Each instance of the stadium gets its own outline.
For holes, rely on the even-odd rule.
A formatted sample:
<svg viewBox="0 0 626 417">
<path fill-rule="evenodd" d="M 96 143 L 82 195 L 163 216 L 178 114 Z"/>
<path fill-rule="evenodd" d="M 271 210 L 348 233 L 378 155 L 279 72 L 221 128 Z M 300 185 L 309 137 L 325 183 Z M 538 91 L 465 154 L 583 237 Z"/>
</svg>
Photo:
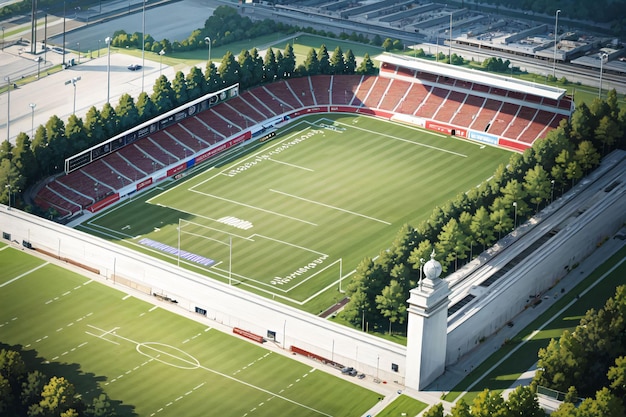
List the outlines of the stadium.
<svg viewBox="0 0 626 417">
<path fill-rule="evenodd" d="M 383 55 L 378 58 L 382 62 L 380 76 L 321 76 L 297 78 L 270 84 L 241 93 L 234 86 L 170 112 L 70 158 L 65 163 L 66 174 L 45 185 L 38 193 L 36 203 L 45 208 L 53 207 L 61 213 L 69 216 L 85 210 L 96 212 L 124 196 L 188 169 L 238 144 L 262 136 L 266 130 L 304 115 L 332 112 L 362 114 L 410 124 L 435 131 L 521 152 L 573 113 L 574 105 L 563 89 L 538 84 L 399 56 Z"/>
<path fill-rule="evenodd" d="M 275 156 L 271 151 L 258 155 L 253 153 L 266 144 L 284 147 L 305 143 L 316 134 L 339 134 L 350 125 L 341 118 L 348 117 L 352 126 L 367 124 L 354 116 L 393 123 L 414 132 L 427 130 L 431 138 L 420 146 L 460 158 L 461 151 L 442 148 L 444 142 L 501 152 L 488 155 L 504 160 L 502 150 L 522 152 L 572 114 L 575 105 L 562 89 L 406 57 L 385 54 L 377 58 L 382 62 L 379 76 L 325 75 L 284 80 L 241 92 L 236 84 L 171 111 L 65 160 L 65 173 L 40 188 L 35 201 L 43 208 L 54 208 L 80 230 L 72 229 L 15 211 L 3 211 L 2 228 L 5 238 L 87 269 L 117 284 L 176 303 L 180 307 L 232 328 L 241 336 L 257 341 L 272 340 L 281 347 L 328 362 L 357 366 L 369 374 L 403 383 L 412 366 L 407 348 L 309 314 L 302 306 L 324 292 L 341 293 L 342 278 L 348 277 L 355 261 L 347 262 L 341 253 L 324 253 L 283 239 L 267 238 L 268 244 L 260 250 L 253 240 L 260 237 L 242 234 L 258 224 L 250 217 L 216 214 L 205 222 L 180 215 L 191 208 L 180 208 L 167 192 L 191 180 L 190 190 L 226 200 L 229 184 L 211 183 L 209 189 L 203 188 L 216 168 L 229 168 L 214 175 L 230 178 L 253 172 L 259 162 Z M 241 261 L 233 266 L 233 246 L 239 251 L 243 244 L 248 244 L 238 259 L 269 258 L 268 264 L 278 267 L 282 259 L 272 256 L 278 245 L 289 246 L 295 267 L 268 277 L 268 281 L 254 284 L 251 273 L 241 274 Z M 171 210 L 169 215 L 137 232 L 124 206 L 142 198 L 159 209 L 156 219 Z M 383 216 L 325 204 L 325 208 L 358 217 L 359 221 L 389 226 L 402 224 L 402 218 L 389 221 Z M 463 352 L 447 353 L 446 364 L 472 348 L 473 343 L 456 334 L 455 346 L 463 346 Z M 310 173 L 315 155 L 304 148 L 302 159 L 310 164 L 289 167 Z M 261 289 L 271 285 L 293 286 L 284 292 L 303 292 L 299 296 Z M 288 214 L 295 223 L 315 223 L 302 216 L 299 208 Z M 280 210 L 259 204 L 246 208 L 273 215 Z M 309 285 L 318 274 L 331 276 L 321 284 Z M 459 325 L 459 307 L 452 312 L 455 327 Z M 410 381 L 416 388 L 424 387 L 429 377 L 420 381 Z M 206 270 L 213 270 L 218 279 L 206 280 Z M 321 199 L 307 199 L 306 203 L 321 206 Z M 149 213 L 140 209 L 134 215 L 147 218 Z M 373 134 L 384 138 L 386 126 Z M 152 236 L 161 236 L 168 227 L 168 237 L 158 240 Z M 302 196 L 288 194 L 289 199 L 306 200 Z M 327 300 L 315 309 L 328 307 Z M 215 227 L 215 221 L 230 229 Z M 495 318 L 508 321 L 506 314 Z M 355 229 L 364 229 L 357 221 Z M 484 331 L 493 331 L 495 324 Z"/>
</svg>

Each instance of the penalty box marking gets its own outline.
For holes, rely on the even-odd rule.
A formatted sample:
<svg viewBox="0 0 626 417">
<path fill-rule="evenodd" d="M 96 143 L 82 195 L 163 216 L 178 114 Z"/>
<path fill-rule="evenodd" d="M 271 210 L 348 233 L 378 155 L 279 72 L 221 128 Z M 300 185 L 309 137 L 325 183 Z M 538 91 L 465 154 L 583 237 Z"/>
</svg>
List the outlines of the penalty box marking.
<svg viewBox="0 0 626 417">
<path fill-rule="evenodd" d="M 284 192 L 272 189 L 269 189 L 269 191 L 303 201 L 321 206 L 350 214 L 361 217 L 388 225 L 391 225 L 392 223 L 379 219 L 369 216 L 341 208 L 316 201 Z"/>
<path fill-rule="evenodd" d="M 427 148 L 433 149 L 442 152 L 465 158 L 467 158 L 467 155 L 448 150 L 434 146 L 420 143 L 380 132 L 378 132 L 367 129 L 352 125 L 348 125 L 340 122 L 334 121 L 334 123 L 342 125 L 347 126 L 347 128 L 351 128 L 367 132 L 373 135 L 383 136 L 391 139 L 408 143 L 414 145 Z M 426 130 L 425 134 L 426 133 L 433 135 L 439 135 L 434 133 L 428 132 Z M 419 132 L 425 132 L 421 129 L 417 129 Z M 326 118 L 322 120 L 327 120 Z"/>
<path fill-rule="evenodd" d="M 203 366 L 196 358 L 180 349 L 173 346 L 164 344 L 157 342 L 138 342 L 115 333 L 115 331 L 121 327 L 116 327 L 111 330 L 107 331 L 91 325 L 88 326 L 103 333 L 99 336 L 86 332 L 91 335 L 110 342 L 113 342 L 102 337 L 108 335 L 115 337 L 135 345 L 137 352 L 152 359 L 156 360 L 164 364 L 182 369 L 201 369 L 251 388 L 276 397 L 283 400 L 321 415 L 329 417 L 334 417 L 330 415 L 314 408 L 290 399 L 282 395 L 244 381 L 219 371 Z M 140 347 L 145 347 L 161 354 L 172 357 L 181 362 L 188 363 L 190 367 L 183 367 L 166 362 L 157 357 L 153 357 L 145 353 L 140 351 Z M 156 347 L 150 345 L 160 346 L 164 346 L 180 352 L 192 360 L 176 356 L 168 352 L 163 351 Z"/>
</svg>

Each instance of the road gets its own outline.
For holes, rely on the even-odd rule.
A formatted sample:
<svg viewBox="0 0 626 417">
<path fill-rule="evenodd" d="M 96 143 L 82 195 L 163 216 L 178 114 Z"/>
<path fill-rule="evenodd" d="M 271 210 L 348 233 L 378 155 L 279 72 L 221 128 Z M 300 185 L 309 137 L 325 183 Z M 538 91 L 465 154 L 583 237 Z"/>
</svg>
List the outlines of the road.
<svg viewBox="0 0 626 417">
<path fill-rule="evenodd" d="M 82 118 L 93 104 L 99 110 L 106 101 L 108 81 L 107 76 L 107 52 L 103 39 L 121 28 L 129 32 L 141 31 L 143 13 L 134 13 L 107 22 L 87 25 L 71 18 L 66 18 L 66 44 L 70 52 L 65 57 L 66 62 L 73 58 L 78 63 L 78 41 L 81 54 L 80 64 L 62 72 L 46 76 L 47 69 L 62 63 L 64 56 L 50 51 L 30 55 L 28 46 L 15 45 L 0 51 L 0 82 L 8 76 L 12 84 L 23 76 L 38 74 L 38 67 L 42 77 L 35 82 L 23 85 L 7 94 L 0 95 L 0 140 L 7 138 L 13 142 L 20 132 L 31 133 L 31 129 L 47 122 L 53 114 L 66 121 L 73 111 L 74 95 L 71 87 L 63 84 L 74 77 L 81 76 L 81 80 L 76 85 L 76 114 Z M 151 33 L 157 39 L 185 39 L 193 28 L 202 27 L 215 8 L 222 3 L 212 0 L 186 0 L 146 10 L 146 33 Z M 128 64 L 141 62 L 112 48 L 111 61 L 110 102 L 115 107 L 121 94 L 129 93 L 135 100 L 141 92 L 142 78 L 145 92 L 151 93 L 153 84 L 159 75 L 160 60 L 158 55 L 146 51 L 144 70 L 135 72 L 127 70 Z M 52 34 L 62 33 L 63 19 L 49 15 L 47 33 L 50 39 Z M 29 38 L 29 22 L 19 27 L 13 27 L 12 39 Z M 171 80 L 179 69 L 186 74 L 188 67 L 171 68 L 164 64 L 161 72 Z M 44 30 L 41 26 L 38 32 L 38 39 L 44 39 Z M 39 56 L 44 60 L 40 65 L 33 60 Z M 55 36 L 50 41 L 62 39 L 62 36 Z M 7 114 L 10 121 L 7 136 Z M 97 52 L 99 38 L 102 49 Z M 36 105 L 34 111 L 30 106 L 31 102 Z M 97 50 L 90 54 L 87 50 Z"/>
</svg>

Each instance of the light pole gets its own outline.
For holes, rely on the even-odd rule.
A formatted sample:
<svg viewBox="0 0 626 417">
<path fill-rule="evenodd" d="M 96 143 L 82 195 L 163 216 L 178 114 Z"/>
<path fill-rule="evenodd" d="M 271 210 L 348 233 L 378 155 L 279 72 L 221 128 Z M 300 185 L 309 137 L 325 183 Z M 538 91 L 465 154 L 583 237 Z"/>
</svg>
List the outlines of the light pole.
<svg viewBox="0 0 626 417">
<path fill-rule="evenodd" d="M 452 40 L 452 25 L 453 15 L 454 14 L 450 13 L 450 20 L 449 39 L 449 64 L 452 64 L 451 59 Z"/>
<path fill-rule="evenodd" d="M 38 64 L 38 66 L 37 79 L 41 78 L 40 77 L 40 66 L 43 59 L 41 56 L 39 56 L 34 59 Z"/>
<path fill-rule="evenodd" d="M 30 103 L 29 105 L 31 109 L 31 140 L 33 139 L 34 129 L 34 113 L 36 105 L 35 103 Z"/>
<path fill-rule="evenodd" d="M 10 210 L 11 208 L 11 185 L 6 183 L 5 188 L 8 189 L 8 206 L 7 210 Z"/>
<path fill-rule="evenodd" d="M 555 180 L 551 180 L 551 205 L 553 201 L 554 190 Z"/>
<path fill-rule="evenodd" d="M 2 50 L 4 50 L 5 38 L 5 27 L 3 26 L 1 27 L 2 33 Z"/>
<path fill-rule="evenodd" d="M 77 42 L 78 59 L 78 63 L 80 64 L 81 57 L 80 50 L 80 42 Z"/>
<path fill-rule="evenodd" d="M 145 68 L 145 4 L 146 0 L 142 0 L 142 32 L 141 36 L 142 48 L 142 90 L 140 91 L 144 92 L 144 88 Z"/>
<path fill-rule="evenodd" d="M 602 96 L 602 84 L 603 70 L 603 66 L 604 60 L 608 58 L 608 54 L 602 52 L 599 54 L 600 60 L 600 79 L 598 96 L 601 100 Z"/>
<path fill-rule="evenodd" d="M 208 62 L 211 62 L 211 40 L 208 36 L 204 38 L 205 42 L 208 46 Z"/>
<path fill-rule="evenodd" d="M 110 101 L 110 48 L 112 39 L 111 37 L 107 37 L 106 39 L 105 37 L 105 43 L 107 44 L 108 50 L 108 54 L 107 73 L 107 103 L 111 102 Z"/>
<path fill-rule="evenodd" d="M 513 202 L 514 212 L 514 229 L 516 228 L 517 216 L 517 202 Z"/>
<path fill-rule="evenodd" d="M 420 291 L 422 287 L 423 273 L 423 266 L 425 262 L 425 259 L 423 258 L 421 258 L 419 259 L 420 263 L 420 272 L 419 285 Z"/>
<path fill-rule="evenodd" d="M 163 49 L 159 52 L 160 58 L 160 73 L 159 73 L 161 77 L 162 67 L 162 58 L 164 54 L 165 56 L 165 50 Z"/>
<path fill-rule="evenodd" d="M 65 82 L 65 85 L 72 84 L 74 88 L 73 111 L 73 114 L 75 114 L 76 100 L 76 83 L 81 80 L 81 77 L 79 76 L 77 77 L 75 77 Z"/>
<path fill-rule="evenodd" d="M 10 95 L 11 85 L 10 76 L 7 76 L 4 78 L 7 82 L 7 132 L 7 142 L 9 142 L 10 132 L 9 134 L 10 120 Z"/>
<path fill-rule="evenodd" d="M 562 10 L 558 9 L 555 14 L 555 26 L 554 41 L 554 45 L 553 66 L 553 77 L 556 78 L 556 56 L 558 40 L 558 17 L 561 11 Z"/>
</svg>

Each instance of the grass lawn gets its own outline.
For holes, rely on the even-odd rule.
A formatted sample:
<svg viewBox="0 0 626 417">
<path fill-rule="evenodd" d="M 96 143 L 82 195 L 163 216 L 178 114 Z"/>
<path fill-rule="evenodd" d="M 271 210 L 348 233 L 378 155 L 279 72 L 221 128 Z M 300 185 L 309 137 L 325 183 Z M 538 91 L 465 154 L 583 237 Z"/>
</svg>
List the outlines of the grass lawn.
<svg viewBox="0 0 626 417">
<path fill-rule="evenodd" d="M 251 343 L 211 328 L 209 323 L 195 322 L 51 264 L 35 269 L 42 261 L 12 247 L 0 250 L 0 264 L 11 266 L 0 270 L 0 347 L 20 345 L 28 362 L 37 363 L 46 376 L 65 376 L 87 401 L 103 392 L 111 396 L 118 416 L 203 416 L 240 417 L 248 414 L 256 416 L 350 416 L 361 415 L 378 402 L 379 394 Z M 14 258 L 23 263 L 23 269 L 14 267 Z"/>
<path fill-rule="evenodd" d="M 419 401 L 405 395 L 401 395 L 376 415 L 379 417 L 384 417 L 415 416 L 418 414 L 428 406 L 428 404 Z"/>
<path fill-rule="evenodd" d="M 351 272 L 365 256 L 374 257 L 391 242 L 403 223 L 416 224 L 430 216 L 432 208 L 477 185 L 494 172 L 496 166 L 509 160 L 510 152 L 374 118 L 348 115 L 324 115 L 300 119 L 280 131 L 274 139 L 263 144 L 256 143 L 237 149 L 239 153 L 220 160 L 175 183 L 165 181 L 151 193 L 102 213 L 79 227 L 83 230 L 168 260 L 206 275 L 317 314 L 344 297 L 339 288 L 347 283 Z M 162 245 L 183 250 L 209 260 L 206 265 L 181 259 L 162 250 Z"/>
<path fill-rule="evenodd" d="M 454 401 L 458 399 L 464 391 L 469 391 L 461 397 L 468 403 L 485 388 L 501 391 L 508 388 L 526 371 L 537 361 L 539 349 L 547 346 L 551 338 L 558 338 L 564 330 L 573 330 L 587 311 L 592 308 L 597 309 L 603 307 L 606 300 L 615 294 L 616 286 L 626 284 L 626 263 L 623 263 L 608 276 L 568 308 L 541 330 L 533 334 L 543 324 L 554 317 L 559 311 L 607 272 L 626 257 L 626 247 L 623 247 L 620 251 L 586 278 L 579 285 L 562 297 L 552 306 L 531 324 L 525 328 L 513 339 L 474 370 L 446 395 L 445 400 Z M 469 386 L 501 359 L 528 338 L 531 339 L 496 368 L 468 390 Z"/>
<path fill-rule="evenodd" d="M 282 53 L 288 43 L 292 43 L 296 57 L 296 65 L 302 64 L 305 60 L 310 49 L 314 48 L 318 53 L 321 45 L 325 44 L 331 57 L 336 47 L 340 46 L 345 55 L 350 48 L 359 63 L 366 52 L 373 58 L 384 50 L 380 47 L 353 42 L 346 40 L 331 38 L 308 34 L 304 34 L 296 36 L 283 33 L 275 33 L 252 39 L 248 39 L 216 47 L 211 48 L 211 59 L 218 68 L 224 55 L 229 51 L 237 58 L 243 49 L 250 50 L 254 48 L 261 50 L 271 47 L 276 53 L 279 49 Z M 162 63 L 172 66 L 181 65 L 201 65 L 204 70 L 208 56 L 208 47 L 204 49 L 198 49 L 190 51 L 174 52 L 162 56 Z M 114 51 L 141 58 L 141 49 L 111 48 Z M 157 52 L 146 51 L 146 59 L 161 60 Z M 101 50 L 106 54 L 106 49 Z M 96 55 L 97 51 L 92 53 Z"/>
</svg>

